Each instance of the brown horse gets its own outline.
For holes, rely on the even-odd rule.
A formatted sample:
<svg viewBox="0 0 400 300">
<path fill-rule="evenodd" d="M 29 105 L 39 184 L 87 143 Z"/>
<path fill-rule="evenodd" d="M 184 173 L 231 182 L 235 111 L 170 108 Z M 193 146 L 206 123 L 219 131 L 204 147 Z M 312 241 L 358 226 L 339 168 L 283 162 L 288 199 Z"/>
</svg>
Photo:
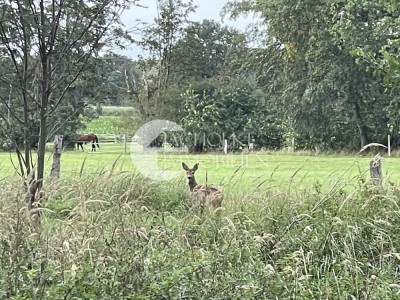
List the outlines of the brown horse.
<svg viewBox="0 0 400 300">
<path fill-rule="evenodd" d="M 96 149 L 95 144 L 94 144 L 95 142 L 98 149 L 99 147 L 98 138 L 95 134 L 91 133 L 93 134 L 86 134 L 78 136 L 76 140 L 78 151 L 80 146 L 83 152 L 84 151 L 83 144 L 87 144 L 89 142 L 93 143 L 92 144 L 92 152 L 94 151 L 95 153 Z"/>
</svg>

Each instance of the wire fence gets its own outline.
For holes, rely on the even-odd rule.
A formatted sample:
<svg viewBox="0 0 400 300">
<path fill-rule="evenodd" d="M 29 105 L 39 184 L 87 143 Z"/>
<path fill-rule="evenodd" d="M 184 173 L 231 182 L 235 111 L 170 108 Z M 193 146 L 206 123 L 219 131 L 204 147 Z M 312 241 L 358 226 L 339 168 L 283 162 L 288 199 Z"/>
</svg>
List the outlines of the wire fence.
<svg viewBox="0 0 400 300">
<path fill-rule="evenodd" d="M 82 145 L 84 152 L 95 152 L 108 153 L 123 154 L 127 154 L 130 152 L 130 148 L 133 136 L 123 135 L 116 135 L 113 137 L 108 136 L 104 137 L 99 135 L 99 140 L 98 147 L 94 144 L 89 142 Z M 82 151 L 82 149 L 78 149 L 76 143 L 74 149 L 76 151 Z"/>
<path fill-rule="evenodd" d="M 105 135 L 99 134 L 99 148 L 93 148 L 95 145 L 89 142 L 83 145 L 83 153 L 110 154 L 115 154 L 116 156 L 123 154 L 131 154 L 139 150 L 139 152 L 144 148 L 139 145 L 134 136 L 125 134 Z M 291 146 L 277 151 L 278 152 L 283 152 L 287 154 L 300 155 L 308 155 L 306 154 L 319 155 L 318 150 L 315 154 L 308 151 L 304 151 L 297 149 L 293 138 Z M 188 154 L 189 152 L 187 147 L 173 147 L 167 144 L 160 148 L 154 148 L 155 151 L 163 150 L 167 153 L 179 153 L 183 155 Z M 250 144 L 240 151 L 234 153 L 237 154 L 261 154 L 272 152 L 267 150 L 257 148 L 252 144 Z M 228 151 L 228 144 L 226 140 L 223 146 L 218 149 L 211 149 L 206 153 L 224 154 L 230 156 L 226 154 L 233 154 L 231 151 Z M 387 152 L 385 156 L 400 157 L 400 152 L 396 149 L 391 149 L 390 140 L 390 136 L 388 136 L 388 145 L 385 147 Z M 81 149 L 78 149 L 76 143 L 73 151 L 82 151 Z M 52 153 L 52 145 L 50 142 L 48 149 Z M 391 164 L 400 164 L 400 162 L 395 161 L 391 161 Z M 368 154 L 366 156 L 368 157 L 372 154 Z M 320 155 L 324 155 L 322 151 Z"/>
</svg>

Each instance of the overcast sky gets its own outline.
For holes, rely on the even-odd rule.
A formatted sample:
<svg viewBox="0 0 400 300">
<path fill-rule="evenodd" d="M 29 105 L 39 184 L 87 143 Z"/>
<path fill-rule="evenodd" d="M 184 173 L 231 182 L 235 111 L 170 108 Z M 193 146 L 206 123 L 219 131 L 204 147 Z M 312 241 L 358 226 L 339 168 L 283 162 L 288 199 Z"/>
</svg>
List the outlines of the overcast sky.
<svg viewBox="0 0 400 300">
<path fill-rule="evenodd" d="M 194 21 L 201 21 L 204 19 L 212 19 L 218 21 L 223 21 L 224 24 L 236 27 L 241 30 L 245 30 L 246 26 L 250 21 L 244 18 L 242 18 L 237 21 L 221 20 L 220 13 L 223 6 L 230 0 L 194 0 L 194 3 L 197 7 L 196 12 L 190 15 L 190 19 Z M 156 6 L 157 0 L 142 0 L 142 4 L 147 6 L 147 8 L 134 7 L 128 11 L 125 11 L 122 16 L 122 21 L 127 28 L 132 28 L 136 24 L 138 19 L 147 22 L 152 22 L 157 15 L 157 11 Z M 138 54 L 143 54 L 139 47 L 132 46 L 131 45 L 127 51 L 122 51 L 123 54 L 134 59 Z"/>
</svg>

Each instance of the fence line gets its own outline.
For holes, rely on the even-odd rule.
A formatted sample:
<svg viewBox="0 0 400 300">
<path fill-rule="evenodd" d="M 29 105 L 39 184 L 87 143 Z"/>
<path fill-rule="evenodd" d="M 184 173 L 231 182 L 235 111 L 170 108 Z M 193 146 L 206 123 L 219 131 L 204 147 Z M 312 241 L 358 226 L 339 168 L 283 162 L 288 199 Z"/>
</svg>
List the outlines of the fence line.
<svg viewBox="0 0 400 300">
<path fill-rule="evenodd" d="M 111 153 L 120 153 L 129 154 L 132 141 L 134 137 L 133 135 L 121 134 L 97 134 L 99 141 L 100 149 L 96 147 L 96 151 L 100 151 L 104 153 L 110 152 Z M 243 143 L 243 149 L 233 152 L 236 153 L 246 152 L 253 153 L 257 153 L 268 152 L 271 150 L 261 148 L 253 141 L 247 145 Z M 229 149 L 229 142 L 225 139 L 222 146 L 218 148 L 214 149 L 210 149 L 209 153 L 217 153 L 219 152 L 227 154 L 232 153 Z M 279 151 L 286 151 L 289 153 L 300 153 L 304 151 L 300 149 L 296 149 L 296 143 L 293 137 L 289 146 L 278 150 Z M 389 157 L 396 153 L 392 150 L 394 150 L 391 144 L 391 136 L 388 134 L 387 139 L 388 149 L 387 154 Z M 92 144 L 89 142 L 83 145 L 84 149 L 91 152 L 92 148 Z M 314 151 L 310 150 L 303 150 L 306 152 L 312 152 L 319 153 L 318 149 Z M 76 144 L 74 148 L 76 150 Z"/>
<path fill-rule="evenodd" d="M 114 138 L 110 138 L 108 134 L 106 138 L 102 138 L 101 134 L 96 135 L 98 136 L 99 141 L 98 143 L 100 148 L 96 148 L 96 152 L 100 151 L 104 153 L 128 153 L 128 144 L 132 140 L 133 136 L 123 135 L 114 135 Z M 92 152 L 92 145 L 91 141 L 83 144 L 83 147 L 85 151 Z M 74 145 L 74 150 L 77 150 L 76 143 Z"/>
</svg>

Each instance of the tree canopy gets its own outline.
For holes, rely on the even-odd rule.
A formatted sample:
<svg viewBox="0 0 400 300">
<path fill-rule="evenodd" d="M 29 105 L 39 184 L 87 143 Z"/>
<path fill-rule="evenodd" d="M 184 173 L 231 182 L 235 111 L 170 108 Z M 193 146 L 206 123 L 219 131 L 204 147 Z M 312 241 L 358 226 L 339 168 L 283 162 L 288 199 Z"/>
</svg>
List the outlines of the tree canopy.
<svg viewBox="0 0 400 300">
<path fill-rule="evenodd" d="M 52 85 L 49 107 L 54 113 L 49 116 L 50 123 L 60 125 L 49 131 L 72 134 L 80 129 L 79 115 L 92 115 L 90 107 L 102 104 L 133 106 L 137 123 L 159 118 L 170 119 L 184 126 L 188 136 L 213 134 L 209 147 L 220 147 L 215 142 L 217 135 L 247 143 L 251 140 L 267 148 L 275 149 L 288 146 L 295 137 L 297 147 L 303 149 L 356 150 L 370 142 L 385 142 L 388 134 L 399 140 L 399 34 L 399 5 L 392 1 L 317 1 L 305 0 L 295 4 L 288 0 L 253 0 L 233 1 L 224 7 L 224 15 L 234 18 L 241 15 L 255 13 L 259 22 L 245 33 L 212 20 L 190 21 L 190 16 L 197 10 L 192 1 L 172 0 L 158 2 L 158 14 L 153 23 L 147 24 L 141 32 L 141 39 L 134 42 L 120 26 L 115 14 L 129 2 L 98 1 L 95 6 L 69 5 L 67 10 L 43 8 L 50 29 L 57 17 L 57 12 L 62 11 L 60 24 L 53 40 L 50 35 L 46 38 L 51 64 L 57 67 L 50 73 Z M 39 36 L 26 24 L 36 24 L 40 18 L 30 14 L 30 8 L 21 1 L 19 6 L 4 6 L 1 29 L 3 40 L 1 64 L 1 95 L 3 140 L 11 135 L 22 140 L 24 128 L 31 132 L 32 146 L 38 140 L 39 132 L 37 103 L 33 101 L 40 91 L 37 87 L 37 62 L 41 60 L 41 55 L 22 51 L 30 47 L 40 50 Z M 134 59 L 103 51 L 112 44 L 121 46 L 123 38 L 142 47 L 145 54 Z M 21 123 L 25 109 L 17 103 L 25 103 L 27 126 Z M 89 19 L 101 11 L 93 24 Z M 92 31 L 85 31 L 89 25 Z M 61 96 L 65 101 L 57 101 Z"/>
</svg>

